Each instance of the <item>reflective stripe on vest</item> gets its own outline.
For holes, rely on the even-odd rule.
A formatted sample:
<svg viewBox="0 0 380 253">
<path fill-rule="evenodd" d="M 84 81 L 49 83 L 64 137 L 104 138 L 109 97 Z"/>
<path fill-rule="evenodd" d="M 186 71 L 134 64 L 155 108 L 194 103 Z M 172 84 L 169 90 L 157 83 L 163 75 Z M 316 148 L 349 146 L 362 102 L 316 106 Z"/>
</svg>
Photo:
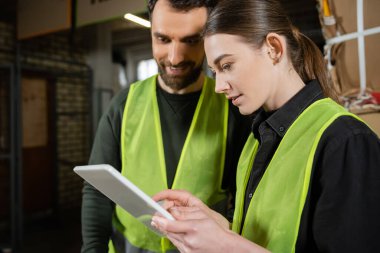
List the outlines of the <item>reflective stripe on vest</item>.
<svg viewBox="0 0 380 253">
<path fill-rule="evenodd" d="M 264 247 L 272 252 L 294 252 L 302 213 L 307 196 L 315 152 L 321 137 L 323 133 L 330 124 L 340 116 L 347 115 L 360 119 L 343 108 L 330 99 L 326 98 L 315 102 L 305 110 L 289 128 L 269 164 L 250 202 L 244 222 L 243 228 L 241 223 L 243 213 L 245 193 L 253 163 L 258 147 L 258 141 L 250 136 L 242 152 L 237 171 L 237 187 L 236 206 L 233 223 L 233 230 L 248 239 Z"/>
<path fill-rule="evenodd" d="M 224 166 L 227 136 L 228 112 L 228 102 L 224 96 L 214 92 L 215 85 L 213 80 L 206 77 L 187 137 L 184 144 L 177 168 L 172 189 L 183 189 L 189 191 L 209 205 L 214 205 L 226 199 L 226 192 L 221 188 Z M 135 184 L 150 196 L 167 188 L 167 178 L 159 112 L 156 93 L 156 83 L 157 75 L 145 80 L 131 85 L 122 120 L 121 140 L 122 174 Z M 154 252 L 164 252 L 175 248 L 169 241 L 158 236 L 143 225 L 117 205 L 112 225 L 135 247 Z"/>
</svg>

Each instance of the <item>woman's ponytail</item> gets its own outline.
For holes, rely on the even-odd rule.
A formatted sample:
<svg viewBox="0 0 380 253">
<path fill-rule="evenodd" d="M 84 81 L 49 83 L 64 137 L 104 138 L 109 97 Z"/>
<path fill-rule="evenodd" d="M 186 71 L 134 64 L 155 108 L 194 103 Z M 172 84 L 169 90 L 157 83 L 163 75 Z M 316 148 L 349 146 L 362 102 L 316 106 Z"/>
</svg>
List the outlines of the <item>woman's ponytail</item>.
<svg viewBox="0 0 380 253">
<path fill-rule="evenodd" d="M 293 63 L 296 70 L 301 77 L 304 82 L 314 79 L 318 80 L 325 95 L 329 97 L 338 102 L 339 102 L 337 92 L 332 82 L 327 69 L 322 53 L 312 40 L 299 31 L 296 27 L 292 27 L 292 32 L 297 45 L 300 47 L 293 52 L 300 52 L 295 54 L 294 55 L 294 59 L 292 56 Z"/>
</svg>

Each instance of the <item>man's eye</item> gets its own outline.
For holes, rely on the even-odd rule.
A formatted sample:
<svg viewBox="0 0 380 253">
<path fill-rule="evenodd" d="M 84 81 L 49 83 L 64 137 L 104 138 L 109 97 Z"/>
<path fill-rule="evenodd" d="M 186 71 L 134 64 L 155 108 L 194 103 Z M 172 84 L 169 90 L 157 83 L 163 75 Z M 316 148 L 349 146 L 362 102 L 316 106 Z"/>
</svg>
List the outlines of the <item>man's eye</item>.
<svg viewBox="0 0 380 253">
<path fill-rule="evenodd" d="M 199 38 L 193 38 L 191 39 L 187 39 L 186 42 L 188 44 L 193 44 L 191 45 L 197 44 L 202 40 Z"/>
<path fill-rule="evenodd" d="M 168 43 L 169 41 L 170 40 L 164 37 L 157 37 L 157 40 L 161 42 L 162 43 Z"/>
</svg>

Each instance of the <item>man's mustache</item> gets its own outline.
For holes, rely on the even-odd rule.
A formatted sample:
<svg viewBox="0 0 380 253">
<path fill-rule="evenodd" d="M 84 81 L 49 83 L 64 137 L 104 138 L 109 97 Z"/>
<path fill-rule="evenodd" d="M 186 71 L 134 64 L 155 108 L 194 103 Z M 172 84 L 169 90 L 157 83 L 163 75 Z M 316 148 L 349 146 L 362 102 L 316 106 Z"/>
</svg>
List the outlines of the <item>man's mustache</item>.
<svg viewBox="0 0 380 253">
<path fill-rule="evenodd" d="M 191 61 L 185 61 L 174 65 L 169 62 L 165 62 L 161 63 L 162 66 L 176 68 L 180 68 L 191 67 L 195 65 L 195 63 Z"/>
</svg>

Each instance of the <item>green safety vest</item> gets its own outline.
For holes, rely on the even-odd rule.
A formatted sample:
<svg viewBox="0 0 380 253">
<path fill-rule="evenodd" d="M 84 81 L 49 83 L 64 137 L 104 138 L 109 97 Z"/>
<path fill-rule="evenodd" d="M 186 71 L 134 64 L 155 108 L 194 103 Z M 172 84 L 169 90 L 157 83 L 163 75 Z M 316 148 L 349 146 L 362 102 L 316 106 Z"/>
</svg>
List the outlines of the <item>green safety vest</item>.
<svg viewBox="0 0 380 253">
<path fill-rule="evenodd" d="M 215 82 L 206 76 L 203 87 L 180 157 L 172 187 L 172 189 L 181 189 L 189 191 L 209 205 L 214 205 L 226 200 L 228 194 L 221 187 L 224 167 L 227 137 L 228 113 L 228 102 L 224 96 L 214 92 Z M 132 84 L 129 91 L 122 122 L 121 138 L 122 174 L 150 196 L 168 188 L 163 144 L 158 103 L 156 93 L 156 85 L 157 75 L 148 79 Z M 135 247 L 143 249 L 147 252 L 164 252 L 176 248 L 166 239 L 162 238 L 147 228 L 140 222 L 117 205 L 113 221 L 114 227 Z M 109 251 L 114 252 L 111 242 Z"/>
<path fill-rule="evenodd" d="M 258 149 L 258 141 L 251 135 L 248 139 L 240 157 L 237 174 L 237 187 L 236 204 L 232 229 L 251 241 L 256 243 L 273 252 L 279 252 L 283 253 L 294 252 L 302 213 L 308 192 L 312 167 L 315 153 L 322 135 L 334 120 L 343 115 L 349 115 L 361 120 L 330 99 L 326 98 L 315 102 L 305 110 L 289 128 L 278 147 L 254 193 L 248 208 L 243 225 L 242 220 L 244 205 L 245 192 L 255 156 Z"/>
</svg>

